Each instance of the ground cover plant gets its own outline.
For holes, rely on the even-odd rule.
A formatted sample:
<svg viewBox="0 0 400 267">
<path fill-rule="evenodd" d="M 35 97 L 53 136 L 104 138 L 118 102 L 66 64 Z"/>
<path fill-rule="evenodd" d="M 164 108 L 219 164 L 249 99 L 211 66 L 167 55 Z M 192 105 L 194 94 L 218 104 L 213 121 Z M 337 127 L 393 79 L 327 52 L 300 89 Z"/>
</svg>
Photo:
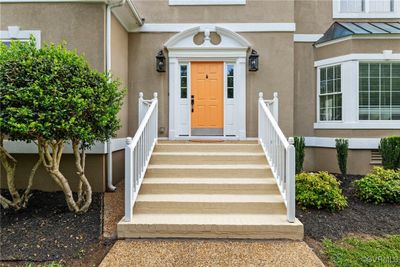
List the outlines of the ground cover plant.
<svg viewBox="0 0 400 267">
<path fill-rule="evenodd" d="M 324 239 L 323 244 L 324 248 L 330 260 L 338 267 L 345 267 L 350 266 L 355 267 L 382 266 L 380 267 L 391 266 L 396 266 L 400 265 L 400 235 L 394 235 L 378 238 L 373 238 L 347 237 L 337 241 L 333 241 L 329 239 Z"/>
<path fill-rule="evenodd" d="M 396 203 L 400 204 L 400 170 L 385 169 L 381 167 L 376 167 L 364 177 L 358 180 L 354 181 L 354 183 L 357 189 L 357 195 L 363 200 L 377 204 L 385 203 Z"/>
<path fill-rule="evenodd" d="M 33 141 L 37 145 L 41 162 L 50 176 L 64 193 L 66 201 L 70 210 L 77 213 L 87 212 L 92 200 L 92 190 L 85 173 L 85 151 L 93 146 L 97 142 L 104 142 L 113 136 L 119 127 L 119 122 L 117 115 L 121 107 L 124 94 L 119 88 L 119 82 L 112 80 L 109 74 L 100 72 L 90 67 L 86 59 L 74 51 L 67 50 L 64 44 L 59 45 L 49 44 L 40 49 L 36 49 L 35 41 L 31 38 L 30 42 L 23 43 L 16 41 L 11 43 L 10 47 L 1 45 L 1 106 L 1 126 L 8 131 L 2 133 L 13 140 Z M 77 198 L 74 198 L 69 182 L 70 177 L 65 177 L 60 168 L 63 153 L 66 142 L 72 146 L 79 183 Z M 29 55 L 19 56 L 25 53 Z"/>
<path fill-rule="evenodd" d="M 319 172 L 317 173 L 301 173 L 296 176 L 296 201 L 301 207 L 306 208 L 315 208 L 320 209 L 325 208 L 331 211 L 338 211 L 343 209 L 347 206 L 347 202 L 346 198 L 342 193 L 340 186 L 340 182 L 336 178 L 336 177 L 326 172 Z"/>
</svg>

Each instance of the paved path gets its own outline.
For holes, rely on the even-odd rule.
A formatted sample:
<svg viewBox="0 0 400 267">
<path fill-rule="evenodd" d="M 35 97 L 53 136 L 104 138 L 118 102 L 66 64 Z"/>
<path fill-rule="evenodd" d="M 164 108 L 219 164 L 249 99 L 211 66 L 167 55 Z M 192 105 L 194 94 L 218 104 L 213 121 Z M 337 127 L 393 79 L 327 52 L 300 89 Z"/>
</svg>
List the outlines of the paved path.
<svg viewBox="0 0 400 267">
<path fill-rule="evenodd" d="M 304 267 L 309 266 L 315 267 L 324 265 L 308 246 L 305 242 L 297 241 L 248 241 L 214 240 L 138 240 L 118 240 L 100 265 L 101 267 L 130 266 L 160 266 L 165 267 L 172 266 L 176 267 L 180 266 L 184 267 L 211 266 L 274 266 L 295 267 L 300 266 Z"/>
</svg>

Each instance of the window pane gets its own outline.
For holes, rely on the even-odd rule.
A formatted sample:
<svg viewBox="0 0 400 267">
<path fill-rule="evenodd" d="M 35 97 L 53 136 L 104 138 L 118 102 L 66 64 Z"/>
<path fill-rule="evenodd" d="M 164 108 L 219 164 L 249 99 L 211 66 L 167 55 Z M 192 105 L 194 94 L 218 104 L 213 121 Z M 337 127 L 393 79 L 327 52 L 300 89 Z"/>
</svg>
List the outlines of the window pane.
<svg viewBox="0 0 400 267">
<path fill-rule="evenodd" d="M 234 65 L 232 64 L 228 64 L 226 67 L 226 72 L 227 78 L 226 76 L 227 92 L 227 98 L 230 99 L 234 98 Z"/>
<path fill-rule="evenodd" d="M 393 63 L 392 66 L 392 77 L 395 78 L 400 78 L 400 63 Z"/>
<path fill-rule="evenodd" d="M 320 72 L 320 79 L 321 81 L 325 81 L 326 79 L 326 68 L 322 68 Z"/>
<path fill-rule="evenodd" d="M 359 71 L 360 77 L 368 77 L 369 68 L 369 64 L 365 63 L 360 63 L 359 66 Z"/>
<path fill-rule="evenodd" d="M 369 82 L 368 78 L 360 78 L 360 91 L 369 91 Z"/>
<path fill-rule="evenodd" d="M 334 67 L 328 67 L 327 70 L 327 80 L 332 80 L 334 76 Z"/>
<path fill-rule="evenodd" d="M 370 68 L 369 75 L 371 77 L 379 77 L 380 69 L 380 64 L 370 64 Z"/>
<path fill-rule="evenodd" d="M 180 81 L 180 88 L 181 90 L 180 97 L 184 99 L 187 98 L 187 65 L 181 65 L 180 68 L 180 76 L 181 74 Z"/>
<path fill-rule="evenodd" d="M 400 91 L 400 78 L 393 78 L 392 81 L 392 91 Z"/>
<path fill-rule="evenodd" d="M 340 11 L 344 13 L 354 13 L 363 12 L 364 8 L 364 1 L 362 0 L 340 0 Z"/>
<path fill-rule="evenodd" d="M 391 64 L 381 64 L 381 77 L 390 77 L 391 75 Z"/>
</svg>

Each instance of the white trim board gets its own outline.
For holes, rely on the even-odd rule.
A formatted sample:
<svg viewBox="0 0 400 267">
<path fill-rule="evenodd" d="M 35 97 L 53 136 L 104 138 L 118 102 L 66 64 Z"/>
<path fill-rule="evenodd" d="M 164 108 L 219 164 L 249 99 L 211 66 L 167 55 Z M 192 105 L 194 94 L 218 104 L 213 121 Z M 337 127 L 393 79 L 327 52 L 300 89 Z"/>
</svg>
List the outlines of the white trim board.
<svg viewBox="0 0 400 267">
<path fill-rule="evenodd" d="M 393 53 L 392 54 L 390 50 L 384 50 L 383 53 L 365 54 L 351 54 L 330 58 L 317 61 L 314 62 L 314 67 L 318 67 L 328 65 L 336 64 L 341 63 L 346 61 L 359 60 L 364 60 L 369 61 L 380 60 L 384 61 L 385 60 L 400 60 L 400 53 Z"/>
<path fill-rule="evenodd" d="M 217 23 L 213 24 L 209 23 L 146 23 L 142 26 L 135 29 L 129 32 L 181 32 L 192 28 L 199 27 L 202 29 L 205 28 L 215 27 L 215 26 L 228 29 L 234 32 L 294 32 L 296 28 L 296 23 Z"/>
<path fill-rule="evenodd" d="M 324 34 L 294 34 L 294 39 L 293 37 L 294 42 L 311 42 L 313 43 L 319 40 L 323 35 Z"/>
<path fill-rule="evenodd" d="M 169 0 L 169 4 L 170 6 L 181 5 L 194 5 L 198 6 L 205 5 L 244 5 L 246 4 L 246 0 Z"/>
<path fill-rule="evenodd" d="M 4 140 L 4 146 L 9 153 L 14 154 L 34 154 L 38 153 L 37 145 L 33 142 L 29 143 L 21 141 L 16 141 Z M 107 146 L 107 142 L 101 143 L 103 142 L 96 142 L 92 149 L 86 151 L 86 154 L 108 154 Z M 112 152 L 119 151 L 125 149 L 126 138 L 116 138 L 111 140 L 111 148 Z M 63 154 L 71 154 L 73 153 L 71 144 L 66 144 L 64 150 Z"/>
<path fill-rule="evenodd" d="M 366 150 L 374 149 L 378 149 L 381 138 L 347 138 L 349 141 L 349 149 L 368 149 Z M 329 137 L 305 137 L 305 143 L 306 147 L 312 147 L 331 148 L 335 148 L 336 145 L 335 140 L 337 138 Z"/>
<path fill-rule="evenodd" d="M 314 129 L 389 129 L 387 130 L 394 129 L 400 129 L 400 122 L 398 121 L 369 121 L 347 122 L 334 122 L 330 121 L 324 122 L 320 121 L 322 122 L 318 122 L 314 123 Z"/>
</svg>

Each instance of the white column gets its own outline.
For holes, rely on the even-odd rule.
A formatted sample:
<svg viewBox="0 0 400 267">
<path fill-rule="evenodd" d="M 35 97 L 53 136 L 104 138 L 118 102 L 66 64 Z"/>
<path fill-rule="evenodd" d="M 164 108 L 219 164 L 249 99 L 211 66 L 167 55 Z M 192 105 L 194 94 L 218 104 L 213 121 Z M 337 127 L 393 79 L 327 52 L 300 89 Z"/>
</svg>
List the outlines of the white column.
<svg viewBox="0 0 400 267">
<path fill-rule="evenodd" d="M 341 81 L 342 103 L 342 118 L 343 122 L 348 123 L 358 122 L 358 115 L 359 113 L 358 108 L 359 104 L 358 103 L 359 97 L 358 92 L 359 84 L 358 61 L 350 61 L 342 63 L 341 68 Z"/>
</svg>

